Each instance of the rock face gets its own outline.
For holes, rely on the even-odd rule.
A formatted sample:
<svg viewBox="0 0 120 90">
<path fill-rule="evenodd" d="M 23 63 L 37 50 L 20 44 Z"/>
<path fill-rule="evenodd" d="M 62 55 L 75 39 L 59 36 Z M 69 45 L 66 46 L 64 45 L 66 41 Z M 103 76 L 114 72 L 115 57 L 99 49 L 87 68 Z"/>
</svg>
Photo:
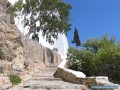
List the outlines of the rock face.
<svg viewBox="0 0 120 90">
<path fill-rule="evenodd" d="M 4 68 L 2 69 L 6 69 L 6 71 L 11 71 L 16 66 L 22 69 L 24 64 L 23 61 L 24 63 L 23 56 L 23 48 L 21 40 L 21 37 L 17 30 L 18 29 L 14 26 L 16 25 L 10 24 L 10 23 L 9 19 L 10 21 L 8 14 L 7 16 L 4 12 L 0 12 L 0 47 L 1 51 L 2 55 L 1 53 L 2 56 L 0 56 L 2 60 L 0 60 L 0 66 Z M 19 61 L 19 65 L 18 63 Z"/>
</svg>

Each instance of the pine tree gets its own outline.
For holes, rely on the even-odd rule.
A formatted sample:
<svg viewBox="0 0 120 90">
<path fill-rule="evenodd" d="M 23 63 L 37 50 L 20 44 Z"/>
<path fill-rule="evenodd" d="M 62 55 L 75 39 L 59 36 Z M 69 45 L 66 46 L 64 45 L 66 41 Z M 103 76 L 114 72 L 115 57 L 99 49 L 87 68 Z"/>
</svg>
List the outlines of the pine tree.
<svg viewBox="0 0 120 90">
<path fill-rule="evenodd" d="M 78 31 L 76 27 L 75 26 L 74 36 L 74 40 L 70 42 L 77 44 L 76 45 L 76 47 L 77 49 L 77 46 L 81 46 L 81 40 L 80 42 Z"/>
<path fill-rule="evenodd" d="M 58 33 L 64 33 L 66 34 L 70 29 L 71 24 L 68 23 L 69 19 L 70 21 L 69 15 L 70 13 L 69 12 L 71 8 L 71 5 L 67 4 L 62 0 L 25 0 L 26 2 L 27 3 L 23 3 L 22 4 L 23 0 L 19 0 L 14 6 L 14 11 L 21 11 L 22 9 L 22 13 L 24 16 L 24 25 L 26 26 L 30 26 L 29 32 L 28 32 L 27 36 L 29 37 L 31 33 L 36 33 L 40 31 L 41 29 L 42 33 L 42 35 L 47 38 L 46 39 L 49 43 L 53 43 L 53 39 L 57 39 L 58 37 Z M 36 22 L 40 22 L 40 26 L 37 26 L 36 28 Z M 26 16 L 31 13 L 29 20 Z M 36 16 L 37 16 L 37 18 L 33 18 Z"/>
</svg>

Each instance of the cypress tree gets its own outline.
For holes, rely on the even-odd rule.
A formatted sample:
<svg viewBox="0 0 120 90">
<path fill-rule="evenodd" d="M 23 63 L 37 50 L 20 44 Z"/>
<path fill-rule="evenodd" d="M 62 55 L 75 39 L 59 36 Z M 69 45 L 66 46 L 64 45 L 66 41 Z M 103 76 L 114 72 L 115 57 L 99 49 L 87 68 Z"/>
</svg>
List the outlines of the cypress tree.
<svg viewBox="0 0 120 90">
<path fill-rule="evenodd" d="M 76 44 L 76 49 L 77 47 L 77 46 L 81 46 L 81 40 L 80 42 L 78 31 L 76 27 L 75 26 L 74 36 L 74 40 L 71 42 L 74 43 Z"/>
</svg>

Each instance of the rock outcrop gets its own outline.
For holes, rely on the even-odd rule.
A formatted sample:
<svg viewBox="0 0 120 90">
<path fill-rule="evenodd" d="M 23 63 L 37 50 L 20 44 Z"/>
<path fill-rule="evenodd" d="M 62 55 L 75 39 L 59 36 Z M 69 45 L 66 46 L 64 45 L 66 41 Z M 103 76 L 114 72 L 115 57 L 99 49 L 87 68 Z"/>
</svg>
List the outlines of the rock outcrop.
<svg viewBox="0 0 120 90">
<path fill-rule="evenodd" d="M 2 69 L 5 69 L 5 71 L 9 71 L 13 70 L 16 65 L 17 68 L 18 66 L 20 70 L 21 69 L 25 66 L 23 66 L 24 62 L 23 57 L 23 48 L 20 34 L 18 32 L 16 27 L 14 26 L 16 25 L 10 24 L 8 20 L 9 16 L 7 16 L 4 12 L 0 12 L 0 19 L 1 17 L 0 21 L 1 19 L 0 24 L 0 45 L 1 53 L 2 53 L 1 55 L 0 66 L 4 68 Z"/>
</svg>

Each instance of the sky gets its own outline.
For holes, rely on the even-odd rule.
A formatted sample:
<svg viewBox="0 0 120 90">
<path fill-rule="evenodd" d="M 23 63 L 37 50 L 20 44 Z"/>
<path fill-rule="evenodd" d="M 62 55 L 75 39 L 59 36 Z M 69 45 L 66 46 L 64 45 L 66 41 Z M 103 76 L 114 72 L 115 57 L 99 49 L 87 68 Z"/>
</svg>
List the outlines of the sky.
<svg viewBox="0 0 120 90">
<path fill-rule="evenodd" d="M 65 2 L 72 5 L 72 8 L 70 12 L 70 18 L 74 19 L 69 22 L 72 24 L 71 29 L 71 31 L 69 31 L 67 36 L 68 40 L 69 46 L 75 46 L 70 42 L 73 40 L 74 34 L 74 30 L 75 26 L 77 28 L 79 33 L 79 37 L 82 43 L 86 41 L 87 39 L 92 38 L 99 38 L 107 33 L 110 35 L 108 36 L 116 36 L 116 39 L 119 40 L 120 40 L 120 0 L 65 0 Z"/>
</svg>

